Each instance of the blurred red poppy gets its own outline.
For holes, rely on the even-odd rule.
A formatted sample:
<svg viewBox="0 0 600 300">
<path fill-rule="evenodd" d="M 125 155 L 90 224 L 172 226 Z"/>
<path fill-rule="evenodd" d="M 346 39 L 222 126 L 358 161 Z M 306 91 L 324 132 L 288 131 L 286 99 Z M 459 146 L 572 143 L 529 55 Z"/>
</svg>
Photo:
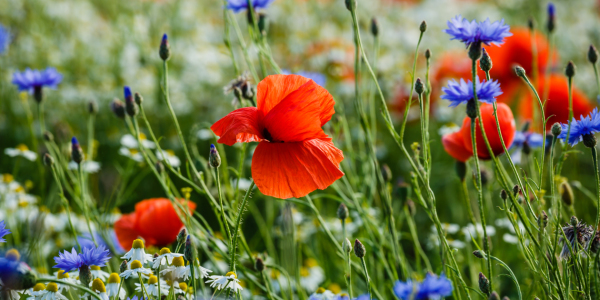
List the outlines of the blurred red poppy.
<svg viewBox="0 0 600 300">
<path fill-rule="evenodd" d="M 324 189 L 345 174 L 338 167 L 344 157 L 341 150 L 337 149 L 322 128 L 331 118 L 334 113 L 334 101 L 329 92 L 310 79 L 297 75 L 270 75 L 257 85 L 257 107 L 248 107 L 235 110 L 214 124 L 210 129 L 221 138 L 217 141 L 231 146 L 237 142 L 259 142 L 253 156 L 251 170 L 256 185 L 263 194 L 281 199 L 304 196 L 317 189 Z"/>
<path fill-rule="evenodd" d="M 119 242 L 124 249 L 129 250 L 134 240 L 140 237 L 144 239 L 146 246 L 165 246 L 174 242 L 183 225 L 173 205 L 169 199 L 161 198 L 154 198 L 141 201 L 135 205 L 135 211 L 129 214 L 125 214 L 113 225 Z M 195 210 L 196 204 L 190 201 L 183 200 L 179 200 L 182 205 L 187 205 L 190 211 Z"/>
<path fill-rule="evenodd" d="M 461 162 L 465 162 L 474 154 L 470 150 L 465 147 L 465 144 L 461 130 L 442 136 L 442 143 L 447 153 L 457 160 Z"/>
</svg>

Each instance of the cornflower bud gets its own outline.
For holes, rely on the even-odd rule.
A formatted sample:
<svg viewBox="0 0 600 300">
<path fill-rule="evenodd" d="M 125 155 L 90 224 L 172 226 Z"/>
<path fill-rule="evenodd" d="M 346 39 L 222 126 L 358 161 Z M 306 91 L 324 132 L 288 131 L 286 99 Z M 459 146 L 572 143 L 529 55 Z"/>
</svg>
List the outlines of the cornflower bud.
<svg viewBox="0 0 600 300">
<path fill-rule="evenodd" d="M 506 190 L 502 189 L 500 195 L 501 199 L 505 201 L 508 199 L 508 194 Z"/>
<path fill-rule="evenodd" d="M 338 208 L 337 213 L 337 218 L 344 222 L 347 217 L 348 219 L 349 211 L 346 205 L 342 203 L 341 203 Z"/>
<path fill-rule="evenodd" d="M 582 135 L 584 145 L 589 148 L 593 148 L 595 147 L 597 143 L 596 137 L 593 133 L 590 133 Z"/>
<path fill-rule="evenodd" d="M 596 64 L 596 63 L 598 60 L 598 55 L 599 55 L 598 51 L 594 45 L 590 45 L 588 52 L 588 61 L 592 63 L 592 64 Z"/>
<path fill-rule="evenodd" d="M 355 239 L 354 247 L 354 251 L 355 255 L 359 258 L 363 258 L 364 257 L 366 253 L 366 249 L 364 245 L 357 239 Z"/>
<path fill-rule="evenodd" d="M 128 267 L 127 262 L 128 261 L 124 260 L 123 261 L 120 265 L 119 271 L 121 272 L 119 273 L 122 273 L 126 271 Z"/>
<path fill-rule="evenodd" d="M 530 17 L 528 20 L 528 27 L 530 31 L 533 31 L 535 28 L 535 23 L 534 19 Z"/>
<path fill-rule="evenodd" d="M 98 106 L 95 100 L 90 100 L 88 103 L 88 112 L 91 114 L 96 114 L 98 111 Z"/>
<path fill-rule="evenodd" d="M 370 26 L 371 34 L 375 37 L 377 37 L 379 34 L 379 24 L 376 18 L 374 16 L 371 20 L 371 28 Z"/>
<path fill-rule="evenodd" d="M 571 78 L 575 76 L 576 72 L 576 67 L 572 61 L 569 61 L 565 69 L 565 75 L 569 78 Z"/>
<path fill-rule="evenodd" d="M 124 89 L 125 101 L 125 106 L 127 114 L 131 117 L 134 117 L 138 112 L 138 108 L 135 102 L 134 101 L 133 96 L 129 87 L 125 85 Z"/>
<path fill-rule="evenodd" d="M 389 182 L 392 180 L 392 173 L 390 168 L 387 164 L 383 164 L 381 167 L 381 173 L 384 180 L 384 181 Z"/>
<path fill-rule="evenodd" d="M 82 149 L 76 137 L 72 137 L 71 144 L 71 159 L 78 164 L 79 164 L 83 161 L 84 157 Z"/>
<path fill-rule="evenodd" d="M 221 164 L 221 159 L 219 154 L 214 144 L 211 144 L 210 148 L 209 161 L 210 166 L 211 166 L 214 168 L 218 168 Z"/>
<path fill-rule="evenodd" d="M 547 11 L 548 13 L 548 18 L 546 28 L 547 26 L 547 31 L 550 33 L 554 31 L 555 27 L 555 7 L 553 3 L 548 3 Z"/>
<path fill-rule="evenodd" d="M 561 133 L 562 132 L 562 128 L 560 124 L 560 123 L 557 122 L 553 124 L 551 128 L 551 131 L 554 137 L 558 137 Z"/>
<path fill-rule="evenodd" d="M 355 0 L 345 0 L 345 4 L 347 9 L 351 12 L 355 11 L 357 6 L 357 1 Z"/>
<path fill-rule="evenodd" d="M 261 258 L 257 258 L 255 262 L 255 268 L 258 272 L 262 272 L 265 268 L 265 266 L 264 262 Z"/>
<path fill-rule="evenodd" d="M 116 98 L 111 102 L 110 106 L 111 110 L 116 116 L 120 118 L 124 118 L 125 116 L 126 110 L 125 112 L 125 107 L 124 103 L 120 100 Z"/>
<path fill-rule="evenodd" d="M 169 59 L 171 55 L 170 46 L 168 41 L 168 37 L 166 33 L 165 33 L 162 38 L 161 43 L 159 49 L 159 55 L 162 60 L 165 61 Z"/>
<path fill-rule="evenodd" d="M 419 29 L 421 33 L 422 33 L 426 32 L 427 28 L 427 24 L 425 20 L 423 20 L 420 25 Z"/>
<path fill-rule="evenodd" d="M 257 24 L 259 31 L 263 36 L 266 35 L 266 34 L 268 30 L 269 24 L 267 16 L 265 13 L 262 12 L 258 14 L 258 24 Z"/>
<path fill-rule="evenodd" d="M 52 166 L 54 164 L 54 160 L 50 154 L 49 153 L 45 153 L 43 157 L 43 161 L 44 165 L 48 166 Z"/>
<path fill-rule="evenodd" d="M 186 242 L 186 239 L 188 235 L 186 228 L 185 227 L 181 229 L 177 237 L 177 240 L 178 244 L 181 244 Z"/>
<path fill-rule="evenodd" d="M 493 66 L 493 64 L 491 58 L 485 49 L 483 49 L 482 52 L 483 52 L 482 57 L 480 61 L 480 68 L 485 72 L 489 72 Z"/>
<path fill-rule="evenodd" d="M 429 60 L 431 57 L 431 51 L 430 49 L 426 49 L 425 54 L 424 54 L 426 59 Z"/>
<path fill-rule="evenodd" d="M 513 195 L 516 196 L 517 196 L 517 195 L 521 190 L 519 186 L 518 185 L 514 185 L 516 186 L 513 186 Z"/>
<path fill-rule="evenodd" d="M 44 140 L 48 142 L 52 142 L 54 139 L 54 137 L 52 133 L 48 131 L 45 131 L 43 134 L 43 136 Z"/>
<path fill-rule="evenodd" d="M 485 258 L 485 252 L 481 250 L 476 250 L 475 252 L 474 250 L 472 254 L 476 257 L 481 259 Z"/>
<path fill-rule="evenodd" d="M 490 289 L 489 281 L 484 274 L 480 272 L 479 275 L 479 285 L 480 291 L 486 295 L 490 296 L 490 292 L 489 287 Z"/>
<path fill-rule="evenodd" d="M 421 79 L 419 78 L 417 78 L 415 84 L 415 90 L 420 96 L 424 91 L 424 85 Z"/>
<path fill-rule="evenodd" d="M 193 246 L 190 235 L 188 235 L 186 240 L 184 254 L 187 261 L 192 262 L 195 257 L 195 249 Z"/>
<path fill-rule="evenodd" d="M 347 253 L 351 253 L 353 249 L 351 242 L 346 238 L 343 242 L 342 247 L 344 252 L 345 251 Z"/>
<path fill-rule="evenodd" d="M 137 91 L 134 95 L 134 99 L 136 104 L 139 106 L 141 106 L 143 102 L 143 98 Z"/>
</svg>

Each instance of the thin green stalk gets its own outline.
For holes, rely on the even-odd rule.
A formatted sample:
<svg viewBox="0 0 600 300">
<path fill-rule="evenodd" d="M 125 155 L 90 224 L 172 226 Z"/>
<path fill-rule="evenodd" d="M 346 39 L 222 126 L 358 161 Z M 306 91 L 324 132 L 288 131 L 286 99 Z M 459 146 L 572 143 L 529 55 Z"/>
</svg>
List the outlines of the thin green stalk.
<svg viewBox="0 0 600 300">
<path fill-rule="evenodd" d="M 368 272 L 366 264 L 364 257 L 362 257 L 360 258 L 364 273 L 367 282 L 369 297 L 369 299 L 373 299 L 372 295 L 371 286 L 371 282 Z"/>
<path fill-rule="evenodd" d="M 595 230 L 598 230 L 598 226 L 600 226 L 600 176 L 598 168 L 598 162 L 597 151 L 595 147 L 590 147 L 593 161 L 595 177 L 596 180 L 597 194 L 598 199 L 597 204 L 598 202 L 597 210 L 598 210 L 596 218 L 595 226 Z"/>
<path fill-rule="evenodd" d="M 142 275 L 139 271 L 138 273 L 138 277 L 140 284 L 140 288 L 141 286 L 142 293 L 146 295 L 146 299 L 150 299 L 150 297 L 149 297 L 144 285 L 142 278 Z M 159 284 L 160 286 L 160 283 Z"/>
<path fill-rule="evenodd" d="M 596 97 L 600 98 L 600 78 L 597 65 L 596 63 L 593 63 L 594 72 L 597 85 L 598 89 L 598 96 Z"/>
<path fill-rule="evenodd" d="M 91 227 L 89 213 L 87 206 L 87 199 L 85 195 L 85 188 L 82 165 L 83 162 L 80 162 L 78 165 L 79 180 L 81 192 L 81 197 L 82 209 L 84 213 L 86 219 L 86 223 L 91 236 L 94 243 L 97 248 L 98 245 Z"/>
<path fill-rule="evenodd" d="M 267 290 L 267 295 L 269 300 L 273 300 L 272 292 L 271 291 L 269 282 L 264 272 L 265 271 L 260 271 L 261 275 L 262 278 L 265 283 L 265 286 Z M 283 296 L 283 291 L 282 294 Z"/>
<path fill-rule="evenodd" d="M 461 191 L 462 197 L 468 212 L 469 217 L 471 221 L 474 225 L 477 224 L 473 211 L 470 199 L 468 193 L 468 189 L 466 180 L 461 180 Z M 480 238 L 478 230 L 475 230 L 476 237 L 479 241 Z"/>
<path fill-rule="evenodd" d="M 233 64 L 234 70 L 236 75 L 240 75 L 239 67 L 238 66 L 233 49 L 231 45 L 230 30 L 230 20 L 228 15 L 227 0 L 223 0 L 223 8 L 224 30 L 224 43 L 228 50 Z"/>
<path fill-rule="evenodd" d="M 78 236 L 76 231 L 72 222 L 68 201 L 64 195 L 64 193 L 61 182 L 60 181 L 56 172 L 55 167 L 54 165 L 50 165 L 51 168 L 53 176 L 59 189 L 59 195 L 63 203 L 63 206 L 65 209 L 71 230 L 73 234 L 73 237 L 80 251 L 80 253 L 82 252 L 82 248 L 77 237 Z"/>
<path fill-rule="evenodd" d="M 220 205 L 220 209 L 222 221 L 226 230 L 227 236 L 231 244 L 232 242 L 232 234 L 229 227 L 229 221 L 228 223 L 226 216 L 225 218 L 225 213 L 223 205 L 223 197 L 221 185 L 220 180 L 220 178 L 219 167 L 215 168 L 217 185 L 219 197 Z"/>
<path fill-rule="evenodd" d="M 103 300 L 97 293 L 86 287 L 85 286 L 58 279 L 50 278 L 40 278 L 36 280 L 38 283 L 41 282 L 53 282 L 57 284 L 67 285 L 73 288 L 75 288 L 87 293 L 91 295 L 91 297 L 95 298 L 98 300 Z"/>
<path fill-rule="evenodd" d="M 570 140 L 570 136 L 572 121 L 574 117 L 573 107 L 572 88 L 572 77 L 568 77 L 568 86 L 569 108 L 569 112 L 568 127 L 565 141 L 569 141 Z M 566 154 L 567 150 L 568 142 L 565 142 L 562 151 L 557 168 L 557 175 L 561 174 L 563 164 L 566 159 Z"/>
<path fill-rule="evenodd" d="M 95 114 L 91 113 L 88 118 L 88 139 L 87 148 L 88 146 L 87 153 L 87 157 L 86 159 L 90 161 L 93 159 L 94 147 L 94 128 Z"/>
<path fill-rule="evenodd" d="M 255 185 L 254 181 L 252 180 L 250 185 L 243 199 L 237 215 L 235 228 L 233 232 L 231 253 L 232 257 L 231 261 L 230 268 L 233 272 L 236 272 L 236 257 L 237 241 L 239 233 L 242 217 L 242 215 L 245 210 L 246 205 L 249 197 L 250 197 L 251 192 Z"/>
</svg>

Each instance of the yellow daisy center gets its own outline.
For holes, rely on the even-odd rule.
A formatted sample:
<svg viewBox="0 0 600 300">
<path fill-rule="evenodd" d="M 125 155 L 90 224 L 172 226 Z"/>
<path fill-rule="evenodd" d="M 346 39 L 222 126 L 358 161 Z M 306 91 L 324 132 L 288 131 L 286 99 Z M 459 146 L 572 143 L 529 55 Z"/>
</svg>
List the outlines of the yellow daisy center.
<svg viewBox="0 0 600 300">
<path fill-rule="evenodd" d="M 51 282 L 46 286 L 46 290 L 50 292 L 56 293 L 58 291 L 58 287 L 56 283 L 52 282 Z"/>
<path fill-rule="evenodd" d="M 108 284 L 119 284 L 121 280 L 120 279 L 119 274 L 115 273 L 111 273 L 107 281 Z"/>
<path fill-rule="evenodd" d="M 64 270 L 59 270 L 57 273 L 57 279 L 62 279 L 69 278 L 69 274 L 68 272 L 64 272 Z"/>
<path fill-rule="evenodd" d="M 148 280 L 148 284 L 154 284 L 158 283 L 158 280 L 156 276 L 152 275 L 151 275 Z"/>
<path fill-rule="evenodd" d="M 188 286 L 187 293 L 189 294 L 193 294 L 194 293 L 194 289 L 191 285 L 189 288 Z"/>
<path fill-rule="evenodd" d="M 179 282 L 179 288 L 184 291 L 186 291 L 188 287 L 186 283 L 185 282 L 181 282 L 180 284 Z"/>
<path fill-rule="evenodd" d="M 13 181 L 14 179 L 13 175 L 11 174 L 4 174 L 3 179 L 3 180 L 5 183 L 9 183 Z"/>
<path fill-rule="evenodd" d="M 145 134 L 144 133 L 140 133 L 139 136 L 140 140 L 146 140 L 147 138 Z"/>
<path fill-rule="evenodd" d="M 144 243 L 141 239 L 138 239 L 134 240 L 132 244 L 132 248 L 137 249 L 142 249 L 146 248 L 144 247 Z"/>
<path fill-rule="evenodd" d="M 300 272 L 301 277 L 308 277 L 310 274 L 308 269 L 304 267 L 301 267 Z"/>
<path fill-rule="evenodd" d="M 25 151 L 29 150 L 27 146 L 24 144 L 20 144 L 15 148 L 21 151 Z"/>
<path fill-rule="evenodd" d="M 279 271 L 275 269 L 271 269 L 270 277 L 273 279 L 278 279 L 280 275 L 280 271 Z"/>
<path fill-rule="evenodd" d="M 92 290 L 97 292 L 104 293 L 106 292 L 106 289 L 104 284 L 101 279 L 97 278 L 93 280 L 92 285 Z"/>
<path fill-rule="evenodd" d="M 175 156 L 175 152 L 172 150 L 165 150 L 166 154 L 169 156 Z"/>
<path fill-rule="evenodd" d="M 135 259 L 132 263 L 131 261 L 130 269 L 132 270 L 142 268 L 142 263 L 140 261 L 136 260 Z"/>
<path fill-rule="evenodd" d="M 136 149 L 129 149 L 130 155 L 134 156 L 135 155 L 139 153 L 140 152 Z"/>
<path fill-rule="evenodd" d="M 165 247 L 166 248 L 162 248 L 159 253 L 159 255 L 163 255 L 169 253 L 171 253 L 170 249 L 169 249 Z"/>
<path fill-rule="evenodd" d="M 341 292 L 341 286 L 336 283 L 331 283 L 328 287 L 328 289 L 334 293 L 335 294 L 337 294 Z"/>
<path fill-rule="evenodd" d="M 42 283 L 38 283 L 34 286 L 33 291 L 37 291 L 35 292 L 43 290 L 47 287 Z"/>
<path fill-rule="evenodd" d="M 19 261 L 20 259 L 20 254 L 17 250 L 13 248 L 13 249 L 8 250 L 5 254 L 6 259 L 14 261 Z"/>
<path fill-rule="evenodd" d="M 318 266 L 318 264 L 317 260 L 316 260 L 312 258 L 309 258 L 305 260 L 304 263 L 306 267 L 310 268 Z"/>
<path fill-rule="evenodd" d="M 324 288 L 320 287 L 316 290 L 316 294 L 321 294 L 325 293 L 326 290 Z"/>
<path fill-rule="evenodd" d="M 89 268 L 91 268 L 91 270 L 96 270 L 97 271 L 101 270 L 101 268 L 97 266 L 93 265 Z"/>
<path fill-rule="evenodd" d="M 183 267 L 184 265 L 184 261 L 183 257 L 177 257 L 173 258 L 172 264 L 177 267 Z"/>
<path fill-rule="evenodd" d="M 227 275 L 224 276 L 229 277 L 232 275 L 237 279 L 237 276 L 235 272 L 231 272 L 231 271 L 225 274 Z"/>
</svg>

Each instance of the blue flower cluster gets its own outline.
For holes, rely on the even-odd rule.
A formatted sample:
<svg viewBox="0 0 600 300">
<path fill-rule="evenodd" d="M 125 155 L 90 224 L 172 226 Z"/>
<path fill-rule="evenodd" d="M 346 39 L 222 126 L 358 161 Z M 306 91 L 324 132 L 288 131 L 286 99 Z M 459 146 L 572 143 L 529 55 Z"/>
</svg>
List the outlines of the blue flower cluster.
<svg viewBox="0 0 600 300">
<path fill-rule="evenodd" d="M 63 269 L 66 272 L 81 268 L 83 266 L 96 266 L 100 267 L 105 266 L 106 262 L 110 259 L 109 252 L 103 245 L 99 245 L 101 246 L 88 248 L 83 248 L 81 253 L 78 254 L 74 247 L 70 253 L 66 250 L 62 253 L 59 252 L 59 256 L 54 258 L 56 264 L 53 268 Z"/>
<path fill-rule="evenodd" d="M 572 119 L 570 123 L 571 125 L 569 138 L 568 143 L 573 146 L 582 141 L 585 135 L 594 134 L 600 131 L 600 115 L 596 107 L 588 116 L 584 117 L 581 114 L 580 120 Z M 569 124 L 561 124 L 562 129 L 561 133 L 558 138 L 566 142 L 567 134 L 569 130 Z"/>
<path fill-rule="evenodd" d="M 504 43 L 504 39 L 512 35 L 510 32 L 510 27 L 504 24 L 504 20 L 498 21 L 492 23 L 489 18 L 482 22 L 478 22 L 474 20 L 471 22 L 459 15 L 447 22 L 448 28 L 443 31 L 452 36 L 451 40 L 458 40 L 464 43 L 468 47 L 474 43 L 484 44 L 490 46 L 491 44 L 500 45 Z"/>
<path fill-rule="evenodd" d="M 15 72 L 13 75 L 13 79 L 12 83 L 18 86 L 19 91 L 28 91 L 33 94 L 35 88 L 40 88 L 44 87 L 55 88 L 62 80 L 62 75 L 55 70 L 57 69 L 49 67 L 42 71 L 38 70 L 32 70 L 28 68 L 22 72 Z"/>
<path fill-rule="evenodd" d="M 5 27 L 0 24 L 0 54 L 2 54 L 7 48 L 11 37 L 9 32 Z"/>
<path fill-rule="evenodd" d="M 452 294 L 453 289 L 451 281 L 447 279 L 445 275 L 438 276 L 434 274 L 427 274 L 426 278 L 422 282 L 418 283 L 409 280 L 405 282 L 397 281 L 393 289 L 395 294 L 399 299 L 404 300 L 414 299 L 415 300 L 437 300 Z"/>
<path fill-rule="evenodd" d="M 6 229 L 4 221 L 0 221 L 0 242 L 6 242 L 6 240 L 4 238 L 6 235 L 11 233 L 12 232 L 8 229 Z"/>
<path fill-rule="evenodd" d="M 235 13 L 237 13 L 248 8 L 248 0 L 228 0 L 227 3 L 227 8 L 230 9 Z M 264 9 L 268 7 L 274 0 L 251 0 L 252 5 L 255 10 L 260 9 Z"/>
<path fill-rule="evenodd" d="M 440 97 L 443 99 L 451 101 L 450 107 L 454 107 L 462 103 L 465 103 L 474 98 L 473 89 L 473 85 L 470 80 L 466 82 L 462 79 L 460 79 L 460 83 L 455 80 L 449 81 L 447 87 L 442 88 L 442 90 L 445 94 Z M 494 80 L 490 81 L 484 81 L 480 82 L 477 76 L 476 81 L 477 97 L 480 102 L 493 103 L 496 97 L 502 94 L 499 82 Z"/>
</svg>

